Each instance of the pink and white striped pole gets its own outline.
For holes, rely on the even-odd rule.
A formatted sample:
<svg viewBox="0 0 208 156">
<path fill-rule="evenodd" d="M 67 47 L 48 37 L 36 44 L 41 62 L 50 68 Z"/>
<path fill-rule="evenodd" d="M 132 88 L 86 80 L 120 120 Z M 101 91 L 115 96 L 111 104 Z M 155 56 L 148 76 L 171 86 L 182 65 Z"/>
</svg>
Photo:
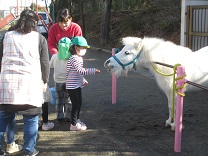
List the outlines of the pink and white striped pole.
<svg viewBox="0 0 208 156">
<path fill-rule="evenodd" d="M 175 131 L 175 140 L 174 151 L 177 152 L 181 152 L 181 143 L 182 129 L 182 125 L 183 109 L 183 96 L 177 94 L 176 112 Z M 178 66 L 177 69 L 177 77 L 183 76 L 185 73 L 185 68 L 181 66 Z M 176 87 L 180 87 L 184 85 L 186 82 L 186 80 L 184 79 L 181 79 L 177 80 L 177 82 Z M 184 90 L 183 88 L 178 90 L 179 93 L 184 94 Z"/>
<path fill-rule="evenodd" d="M 116 104 L 116 76 L 113 72 L 112 75 L 112 104 Z M 115 48 L 112 48 L 112 56 L 115 55 Z"/>
</svg>

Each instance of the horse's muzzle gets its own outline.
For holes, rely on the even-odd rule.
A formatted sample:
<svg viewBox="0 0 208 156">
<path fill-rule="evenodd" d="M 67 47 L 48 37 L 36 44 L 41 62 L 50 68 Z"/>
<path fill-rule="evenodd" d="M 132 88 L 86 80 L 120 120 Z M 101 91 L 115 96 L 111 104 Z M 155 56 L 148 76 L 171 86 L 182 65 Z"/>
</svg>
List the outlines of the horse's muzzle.
<svg viewBox="0 0 208 156">
<path fill-rule="evenodd" d="M 110 69 L 108 70 L 115 68 L 113 67 L 115 66 L 111 65 L 110 60 L 109 58 L 106 62 L 105 60 L 104 67 L 108 69 Z"/>
</svg>

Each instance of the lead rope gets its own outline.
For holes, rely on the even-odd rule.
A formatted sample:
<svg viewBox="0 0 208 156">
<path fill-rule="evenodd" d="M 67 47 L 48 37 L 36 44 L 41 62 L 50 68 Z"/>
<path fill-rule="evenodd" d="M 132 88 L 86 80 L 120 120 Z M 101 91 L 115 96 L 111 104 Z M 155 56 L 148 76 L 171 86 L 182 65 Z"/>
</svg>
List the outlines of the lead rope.
<svg viewBox="0 0 208 156">
<path fill-rule="evenodd" d="M 182 65 L 178 64 L 175 64 L 173 67 L 174 72 L 171 74 L 166 74 L 159 71 L 156 67 L 152 65 L 153 69 L 158 73 L 164 76 L 173 76 L 173 81 L 172 96 L 172 107 L 171 118 L 171 122 L 175 121 L 174 120 L 174 113 L 175 107 L 174 109 L 175 97 L 175 93 L 177 93 L 179 95 L 184 97 L 185 95 L 186 94 L 182 94 L 177 91 L 179 90 L 186 87 L 186 82 L 183 86 L 177 87 L 176 86 L 176 81 L 180 79 L 182 79 L 186 77 L 186 75 L 185 75 L 175 78 L 176 72 L 177 67 Z"/>
</svg>

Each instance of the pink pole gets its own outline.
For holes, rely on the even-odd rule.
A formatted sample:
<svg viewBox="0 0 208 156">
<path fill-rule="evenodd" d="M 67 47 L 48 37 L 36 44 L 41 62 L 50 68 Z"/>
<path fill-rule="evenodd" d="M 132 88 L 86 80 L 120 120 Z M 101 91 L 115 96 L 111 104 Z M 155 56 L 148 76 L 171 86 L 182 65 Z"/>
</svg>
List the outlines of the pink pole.
<svg viewBox="0 0 208 156">
<path fill-rule="evenodd" d="M 113 72 L 112 75 L 112 104 L 116 104 L 116 76 Z M 115 48 L 112 48 L 112 56 L 115 55 Z"/>
<path fill-rule="evenodd" d="M 181 152 L 181 144 L 182 128 L 182 124 L 183 108 L 183 96 L 181 96 L 177 94 L 176 112 L 175 131 L 175 142 L 174 151 L 177 152 Z M 185 73 L 185 68 L 181 66 L 178 66 L 177 69 L 177 74 L 178 78 L 179 76 L 183 76 Z M 185 84 L 186 80 L 185 79 L 181 79 L 177 81 L 177 85 L 175 86 L 179 87 L 183 86 Z M 179 90 L 177 91 L 182 94 L 184 93 L 184 89 L 183 88 Z"/>
</svg>

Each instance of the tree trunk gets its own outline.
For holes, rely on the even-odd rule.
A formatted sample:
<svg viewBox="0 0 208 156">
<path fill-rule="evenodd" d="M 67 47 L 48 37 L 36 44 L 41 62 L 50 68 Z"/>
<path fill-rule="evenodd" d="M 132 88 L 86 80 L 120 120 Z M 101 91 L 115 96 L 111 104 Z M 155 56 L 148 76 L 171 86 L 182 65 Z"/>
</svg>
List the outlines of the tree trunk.
<svg viewBox="0 0 208 156">
<path fill-rule="evenodd" d="M 72 0 L 70 0 L 70 4 L 68 10 L 69 8 L 70 15 L 72 15 L 72 2 L 73 4 Z"/>
<path fill-rule="evenodd" d="M 110 17 L 112 2 L 112 0 L 103 0 L 103 9 L 102 16 L 101 29 L 100 40 L 102 44 L 106 43 L 109 39 L 109 31 Z"/>
<path fill-rule="evenodd" d="M 87 37 L 84 35 L 86 35 L 85 30 L 85 21 L 83 7 L 83 0 L 80 0 L 80 13 L 81 19 L 82 23 L 81 21 L 82 24 L 82 28 L 83 36 Z"/>
</svg>

